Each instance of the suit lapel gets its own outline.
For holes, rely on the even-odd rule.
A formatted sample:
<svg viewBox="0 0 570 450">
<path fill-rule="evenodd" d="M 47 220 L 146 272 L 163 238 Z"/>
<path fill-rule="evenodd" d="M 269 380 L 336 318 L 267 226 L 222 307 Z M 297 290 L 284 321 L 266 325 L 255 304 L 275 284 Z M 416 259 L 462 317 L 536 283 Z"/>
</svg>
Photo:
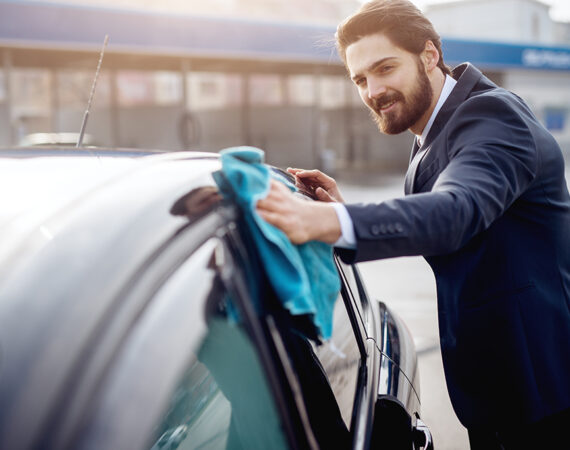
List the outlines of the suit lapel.
<svg viewBox="0 0 570 450">
<path fill-rule="evenodd" d="M 426 154 L 426 146 L 418 146 L 418 139 L 416 138 L 414 142 L 414 146 L 412 150 L 412 157 L 406 174 L 405 181 L 405 194 L 408 195 L 415 192 L 415 186 L 418 170 L 420 163 Z"/>
<path fill-rule="evenodd" d="M 418 140 L 416 136 L 413 145 L 409 165 L 406 173 L 405 180 L 404 191 L 405 189 L 405 195 L 408 195 L 412 193 L 413 186 L 413 182 L 415 177 L 415 173 L 417 169 L 417 165 L 416 161 L 419 162 L 419 158 L 415 158 L 419 149 Z"/>
<path fill-rule="evenodd" d="M 438 150 L 438 148 L 431 150 L 433 141 L 437 137 L 456 109 L 465 99 L 467 99 L 477 83 L 482 77 L 482 73 L 469 63 L 459 65 L 454 69 L 452 75 L 457 81 L 457 83 L 438 113 L 422 146 L 419 146 L 416 138 L 413 145 L 411 155 L 409 166 L 405 178 L 405 193 L 406 195 L 416 192 L 416 185 L 421 162 L 429 152 Z"/>
</svg>

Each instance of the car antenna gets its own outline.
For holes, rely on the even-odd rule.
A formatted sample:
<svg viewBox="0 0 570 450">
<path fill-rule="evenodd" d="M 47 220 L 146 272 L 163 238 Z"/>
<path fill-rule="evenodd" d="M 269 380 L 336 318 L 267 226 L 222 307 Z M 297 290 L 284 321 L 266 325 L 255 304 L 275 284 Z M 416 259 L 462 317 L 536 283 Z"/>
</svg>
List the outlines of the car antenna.
<svg viewBox="0 0 570 450">
<path fill-rule="evenodd" d="M 105 35 L 103 46 L 101 50 L 99 59 L 96 71 L 91 90 L 88 101 L 86 110 L 83 119 L 77 143 L 75 148 L 79 148 L 82 146 L 84 134 L 86 127 L 92 101 L 96 87 L 96 85 L 102 62 L 104 56 L 104 52 L 108 42 L 108 35 Z"/>
</svg>

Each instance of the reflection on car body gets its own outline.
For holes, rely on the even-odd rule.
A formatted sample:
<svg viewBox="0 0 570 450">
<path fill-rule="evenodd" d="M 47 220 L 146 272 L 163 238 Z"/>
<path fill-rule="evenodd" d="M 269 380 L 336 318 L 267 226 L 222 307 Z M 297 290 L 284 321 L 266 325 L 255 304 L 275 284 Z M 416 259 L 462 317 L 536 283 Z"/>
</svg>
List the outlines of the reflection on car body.
<svg viewBox="0 0 570 450">
<path fill-rule="evenodd" d="M 20 449 L 181 448 L 418 448 L 431 445 L 429 432 L 419 418 L 419 382 L 413 342 L 402 323 L 384 304 L 370 300 L 357 268 L 335 259 L 342 287 L 335 305 L 333 335 L 325 342 L 310 338 L 308 316 L 292 316 L 277 299 L 238 207 L 218 194 L 212 173 L 220 169 L 219 156 L 211 153 L 174 153 L 147 155 L 119 151 L 53 152 L 13 149 L 0 154 L 1 187 L 3 208 L 0 219 L 3 244 L 0 250 L 0 448 Z"/>
</svg>

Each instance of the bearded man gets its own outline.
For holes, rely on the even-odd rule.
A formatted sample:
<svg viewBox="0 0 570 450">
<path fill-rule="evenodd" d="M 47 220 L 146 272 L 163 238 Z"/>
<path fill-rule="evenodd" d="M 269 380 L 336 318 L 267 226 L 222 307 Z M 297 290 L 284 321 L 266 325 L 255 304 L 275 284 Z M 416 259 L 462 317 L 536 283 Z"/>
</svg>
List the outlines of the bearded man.
<svg viewBox="0 0 570 450">
<path fill-rule="evenodd" d="M 423 255 L 434 271 L 437 285 L 440 342 L 449 396 L 459 419 L 467 428 L 472 449 L 555 448 L 554 443 L 568 443 L 565 428 L 570 413 L 570 198 L 564 175 L 564 161 L 558 144 L 519 97 L 495 85 L 468 62 L 451 71 L 443 62 L 440 39 L 430 23 L 413 4 L 405 0 L 377 0 L 368 3 L 337 27 L 337 49 L 364 103 L 368 106 L 381 132 L 394 135 L 407 129 L 416 135 L 405 183 L 406 196 L 377 204 L 345 205 L 335 180 L 316 170 L 291 169 L 299 184 L 311 186 L 320 201 L 308 202 L 292 195 L 285 187 L 274 181 L 266 198 L 257 202 L 258 213 L 270 223 L 283 230 L 295 244 L 315 239 L 334 244 L 343 260 L 350 263 L 406 255 Z"/>
</svg>

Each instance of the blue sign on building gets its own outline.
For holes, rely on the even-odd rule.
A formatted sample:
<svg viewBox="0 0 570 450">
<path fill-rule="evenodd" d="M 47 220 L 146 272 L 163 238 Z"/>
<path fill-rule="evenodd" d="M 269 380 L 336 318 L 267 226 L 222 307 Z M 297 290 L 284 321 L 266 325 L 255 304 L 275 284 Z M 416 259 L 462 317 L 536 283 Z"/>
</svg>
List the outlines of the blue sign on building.
<svg viewBox="0 0 570 450">
<path fill-rule="evenodd" d="M 468 61 L 484 69 L 505 69 L 510 68 L 570 71 L 570 48 L 513 44 L 490 42 L 483 42 L 455 39 L 448 39 L 442 38 L 442 45 L 445 61 L 451 65 L 455 65 L 463 62 Z"/>
</svg>

